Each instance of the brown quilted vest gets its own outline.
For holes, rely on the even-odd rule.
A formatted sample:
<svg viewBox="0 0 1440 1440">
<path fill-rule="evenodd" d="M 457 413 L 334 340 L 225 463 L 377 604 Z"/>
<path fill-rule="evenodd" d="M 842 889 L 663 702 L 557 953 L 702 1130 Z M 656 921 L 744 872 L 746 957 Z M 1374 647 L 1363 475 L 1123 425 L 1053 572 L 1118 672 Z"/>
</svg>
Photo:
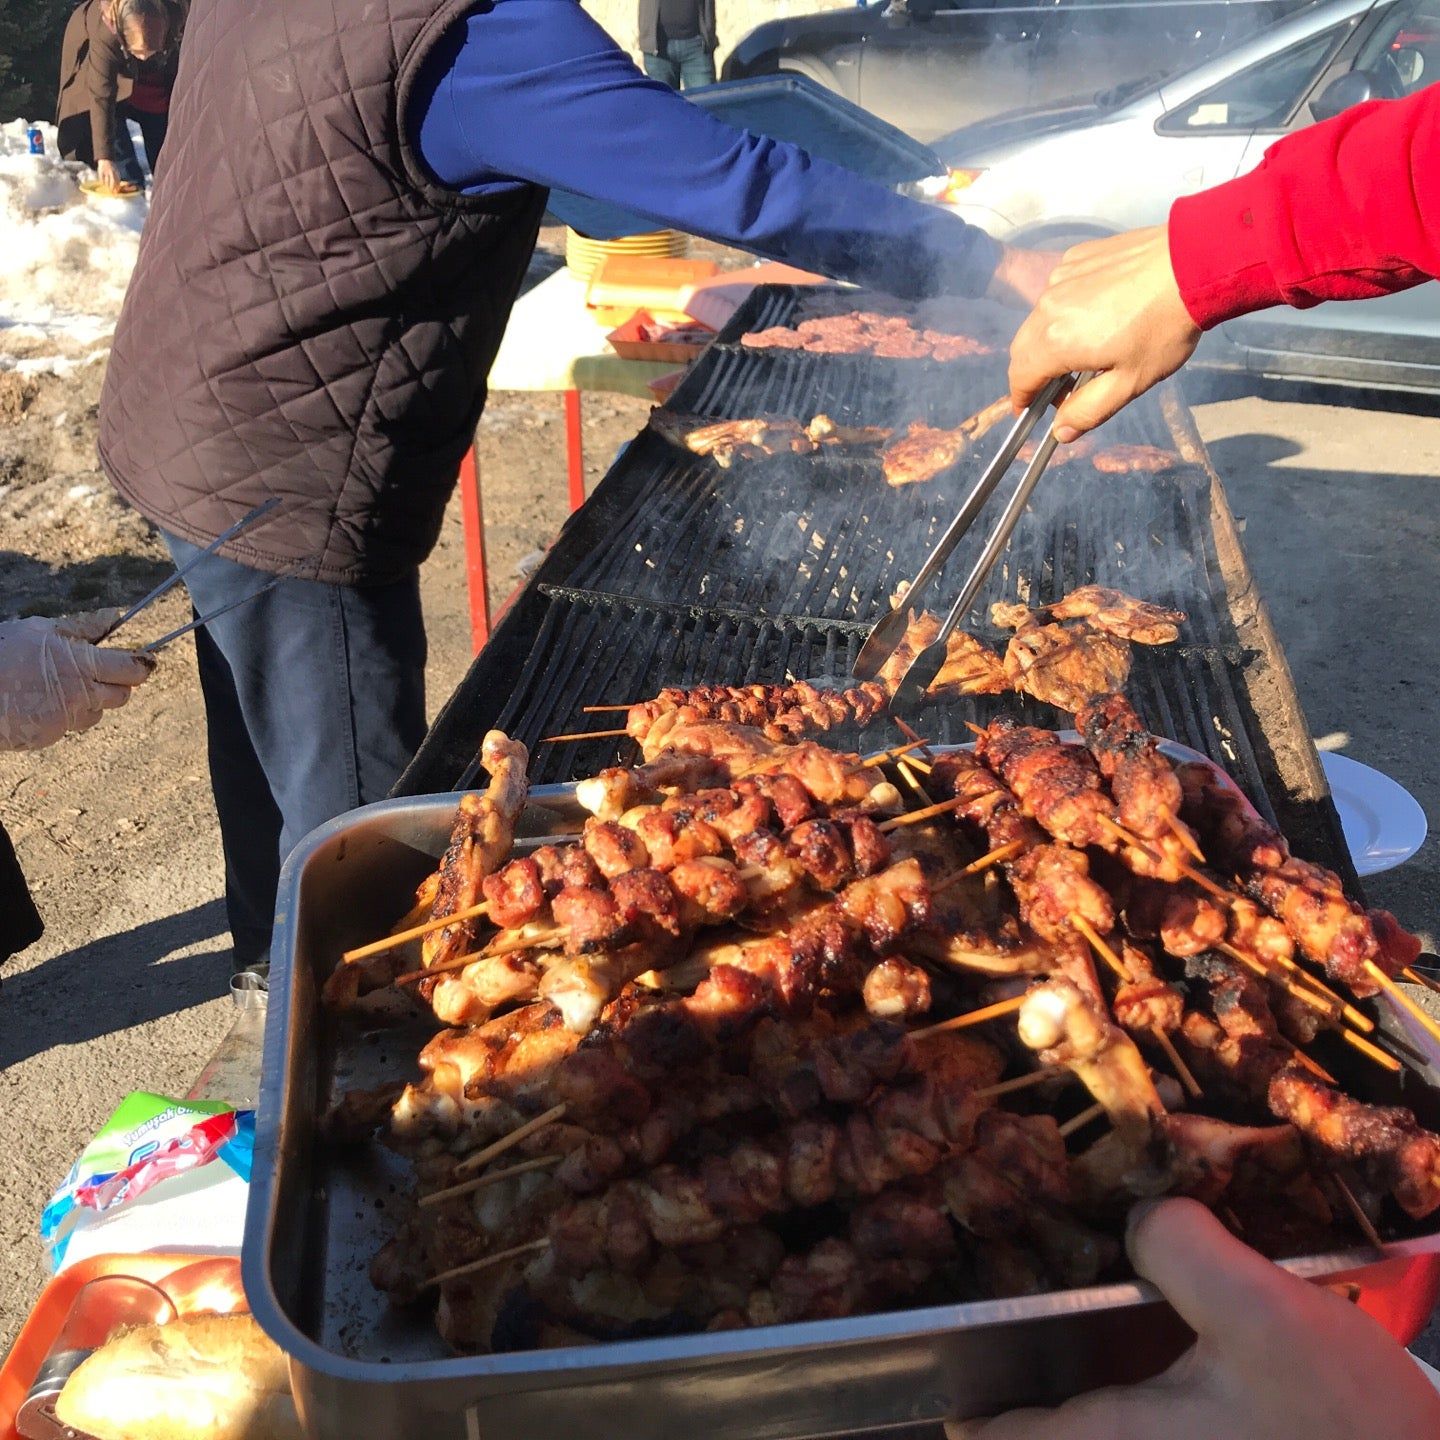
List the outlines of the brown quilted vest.
<svg viewBox="0 0 1440 1440">
<path fill-rule="evenodd" d="M 429 179 L 401 124 L 413 76 L 447 25 L 474 7 L 475 0 L 192 0 L 167 139 L 135 272 L 119 320 L 100 405 L 100 462 L 119 491 L 156 524 L 195 543 L 206 544 L 247 510 L 273 494 L 284 502 L 276 515 L 221 550 L 232 559 L 272 572 L 304 559 L 306 576 L 346 585 L 390 581 L 417 565 L 435 545 L 445 505 L 485 401 L 485 380 L 534 245 L 546 192 L 528 185 L 498 197 L 464 197 Z"/>
</svg>

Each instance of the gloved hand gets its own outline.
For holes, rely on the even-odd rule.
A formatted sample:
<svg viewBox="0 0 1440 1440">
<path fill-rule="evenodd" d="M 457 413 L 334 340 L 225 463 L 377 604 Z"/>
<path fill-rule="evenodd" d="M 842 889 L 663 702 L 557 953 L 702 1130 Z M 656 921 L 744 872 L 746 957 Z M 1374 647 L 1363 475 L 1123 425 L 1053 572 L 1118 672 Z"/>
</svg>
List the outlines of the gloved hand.
<svg viewBox="0 0 1440 1440">
<path fill-rule="evenodd" d="M 133 689 L 150 676 L 155 662 L 124 650 L 99 648 L 92 643 L 121 613 L 107 609 L 56 619 L 34 617 L 0 623 L 0 750 L 36 750 L 52 744 L 69 731 L 84 730 L 97 723 L 104 711 L 125 704 Z"/>
</svg>

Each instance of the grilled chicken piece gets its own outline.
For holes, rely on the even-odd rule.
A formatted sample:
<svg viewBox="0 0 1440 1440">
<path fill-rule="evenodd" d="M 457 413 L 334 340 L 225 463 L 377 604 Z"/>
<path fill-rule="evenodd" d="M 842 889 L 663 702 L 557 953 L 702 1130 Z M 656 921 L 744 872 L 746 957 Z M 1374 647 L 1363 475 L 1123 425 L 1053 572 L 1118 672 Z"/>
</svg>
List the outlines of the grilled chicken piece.
<svg viewBox="0 0 1440 1440">
<path fill-rule="evenodd" d="M 496 729 L 485 735 L 480 752 L 481 764 L 492 778 L 484 794 L 468 793 L 461 798 L 449 845 L 441 863 L 432 917 L 437 919 L 480 903 L 484 879 L 505 860 L 513 842 L 515 824 L 528 796 L 526 747 Z M 422 956 L 426 968 L 451 960 L 473 947 L 477 922 L 470 920 L 426 934 L 422 942 Z"/>
<path fill-rule="evenodd" d="M 1440 1208 L 1440 1138 L 1421 1128 L 1408 1108 L 1371 1106 L 1356 1101 L 1293 1066 L 1278 1072 L 1269 1086 L 1269 1103 L 1276 1114 L 1289 1120 L 1330 1163 L 1351 1162 L 1358 1165 L 1373 1183 L 1390 1193 L 1410 1216 L 1421 1219 Z"/>
<path fill-rule="evenodd" d="M 936 428 L 917 421 L 909 425 L 905 434 L 891 441 L 882 453 L 882 469 L 887 484 L 896 487 L 929 481 L 961 459 L 973 443 L 972 436 L 960 428 L 951 430 Z"/>
<path fill-rule="evenodd" d="M 1127 642 L 1086 625 L 1051 624 L 1031 625 L 1019 631 L 1008 644 L 1004 660 L 1005 675 L 1013 687 L 1065 711 L 1076 712 L 1094 696 L 1122 689 L 1130 673 L 1131 655 Z"/>
<path fill-rule="evenodd" d="M 1031 988 L 1020 1011 L 1018 1026 L 1021 1041 L 1049 1064 L 1063 1065 L 1073 1071 L 1103 1108 L 1118 1134 L 1131 1137 L 1148 1133 L 1153 1120 L 1166 1112 L 1136 1044 L 1107 1017 L 1102 1001 L 1095 1003 L 1073 979 L 1058 977 Z"/>
<path fill-rule="evenodd" d="M 1076 589 L 1054 604 L 1043 608 L 1056 620 L 1086 619 L 1097 628 L 1132 642 L 1153 645 L 1173 643 L 1178 637 L 1178 626 L 1188 618 L 1184 612 L 1141 601 L 1118 590 L 1097 585 L 1086 585 Z"/>
<path fill-rule="evenodd" d="M 1090 455 L 1090 462 L 1097 471 L 1110 474 L 1159 473 L 1175 468 L 1180 464 L 1180 457 L 1172 451 L 1148 444 L 1117 443 L 1100 448 Z"/>
<path fill-rule="evenodd" d="M 882 454 L 882 468 L 887 483 L 895 487 L 928 481 L 963 458 L 979 439 L 1011 412 L 1008 397 L 1002 397 L 952 429 L 935 428 L 918 421 L 911 423 L 904 434 L 892 440 Z"/>
</svg>

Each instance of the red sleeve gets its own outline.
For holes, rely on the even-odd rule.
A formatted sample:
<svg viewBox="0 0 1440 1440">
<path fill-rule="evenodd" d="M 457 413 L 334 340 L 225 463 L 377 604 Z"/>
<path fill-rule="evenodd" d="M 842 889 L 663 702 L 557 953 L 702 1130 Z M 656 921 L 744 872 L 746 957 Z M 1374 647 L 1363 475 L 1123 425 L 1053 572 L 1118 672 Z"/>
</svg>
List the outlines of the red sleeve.
<svg viewBox="0 0 1440 1440">
<path fill-rule="evenodd" d="M 1328 300 L 1368 298 L 1405 289 L 1440 275 L 1440 84 L 1434 84 L 1403 100 L 1370 102 L 1284 138 L 1269 149 L 1258 169 L 1220 186 L 1176 201 L 1169 216 L 1169 240 L 1172 263 L 1184 303 L 1202 329 L 1253 311 L 1282 304 L 1303 308 Z"/>
</svg>

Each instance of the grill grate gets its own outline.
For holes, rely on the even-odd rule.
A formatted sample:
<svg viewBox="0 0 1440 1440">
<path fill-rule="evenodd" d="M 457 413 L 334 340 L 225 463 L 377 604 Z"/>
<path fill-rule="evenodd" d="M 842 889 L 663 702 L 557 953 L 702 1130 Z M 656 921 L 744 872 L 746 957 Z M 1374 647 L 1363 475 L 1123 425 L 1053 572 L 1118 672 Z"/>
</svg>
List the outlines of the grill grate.
<svg viewBox="0 0 1440 1440">
<path fill-rule="evenodd" d="M 563 780 L 636 757 L 629 740 L 537 745 L 543 735 L 604 727 L 606 716 L 584 717 L 582 706 L 645 699 L 663 685 L 841 678 L 897 583 L 913 574 L 1000 437 L 994 434 L 962 478 L 896 490 L 882 484 L 876 461 L 790 456 L 726 471 L 646 431 L 627 447 L 584 509 L 576 514 L 437 720 L 397 792 L 424 793 L 470 783 L 479 735 L 496 724 L 532 746 L 536 782 Z M 987 616 L 993 600 L 1051 601 L 1084 582 L 1109 584 L 1189 613 L 1180 646 L 1136 648 L 1130 693 L 1153 727 L 1221 762 L 1308 854 L 1345 867 L 1334 810 L 1296 783 L 1293 736 L 1309 741 L 1281 658 L 1260 647 L 1253 617 L 1238 629 L 1211 517 L 1211 474 L 1191 464 L 1158 476 L 1114 477 L 1076 462 L 1048 471 L 967 624 L 1000 644 Z M 950 365 L 918 380 L 920 363 L 777 352 L 787 363 L 770 365 L 751 350 L 711 346 L 675 393 L 674 410 L 724 419 L 769 411 L 807 419 L 821 411 L 851 423 L 954 423 L 1002 393 L 1001 366 Z M 1055 725 L 1058 712 L 1015 697 L 980 697 L 923 713 L 923 732 L 938 741 L 966 740 L 965 721 L 983 722 L 1002 709 Z M 1146 398 L 1127 409 L 1106 432 L 1113 440 L 1176 446 L 1159 404 Z M 781 287 L 754 294 L 721 339 L 784 320 L 795 292 Z M 989 509 L 949 562 L 933 597 L 937 607 L 957 591 L 983 540 Z M 895 732 L 881 723 L 862 738 L 851 728 L 830 732 L 837 743 L 883 746 Z"/>
</svg>

